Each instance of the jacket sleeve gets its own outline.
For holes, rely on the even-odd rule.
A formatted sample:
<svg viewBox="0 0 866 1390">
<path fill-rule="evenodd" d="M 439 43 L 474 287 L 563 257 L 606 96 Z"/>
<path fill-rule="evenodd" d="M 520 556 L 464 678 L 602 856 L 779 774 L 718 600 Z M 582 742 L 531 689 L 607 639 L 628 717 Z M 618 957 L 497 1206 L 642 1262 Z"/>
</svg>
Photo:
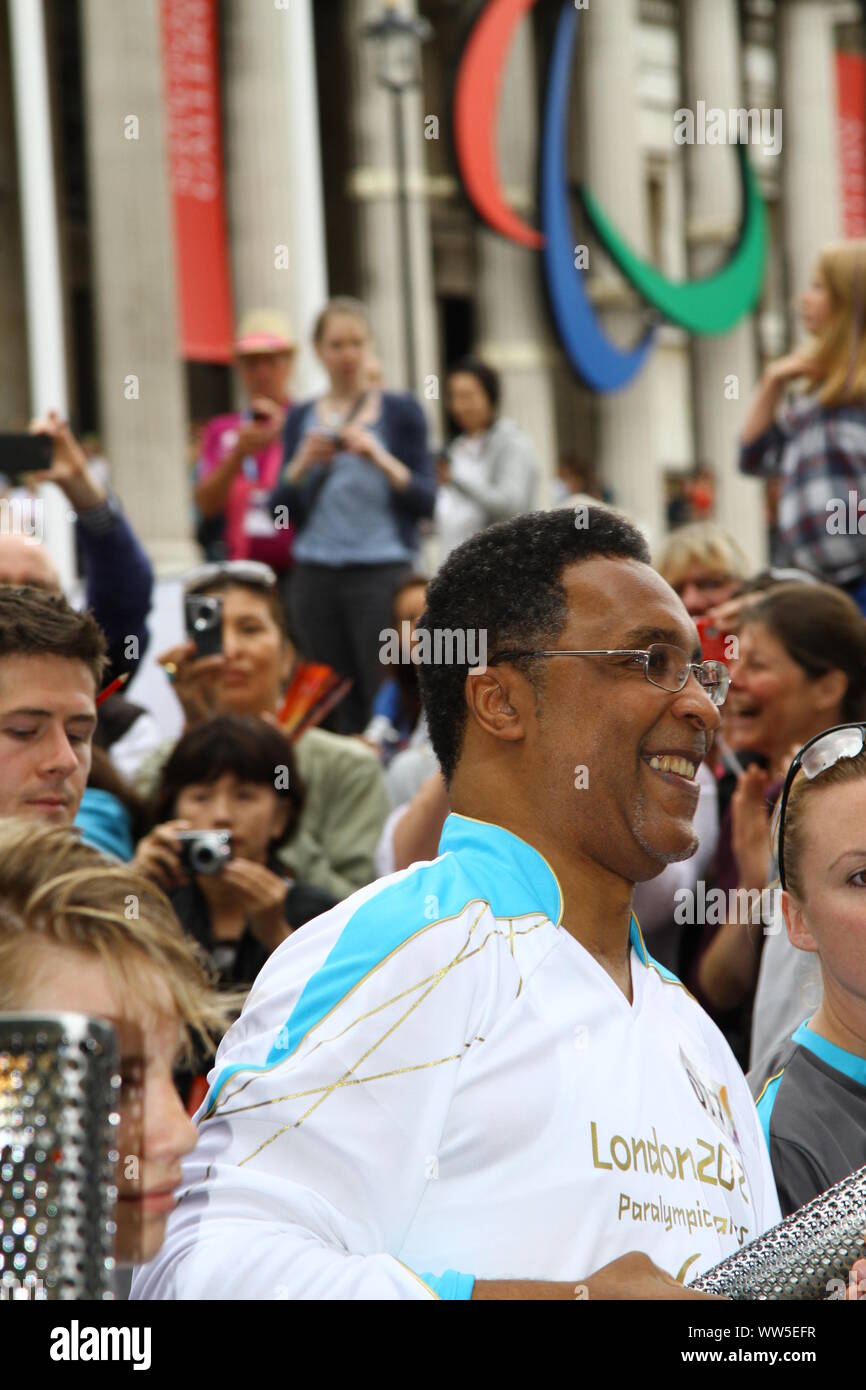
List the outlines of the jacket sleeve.
<svg viewBox="0 0 866 1390">
<path fill-rule="evenodd" d="M 457 461 L 451 466 L 450 484 L 484 509 L 491 523 L 508 519 L 532 509 L 538 470 L 538 464 L 528 437 L 521 431 L 516 430 L 498 439 L 494 436 L 490 441 L 494 461 L 490 482 L 464 476 Z"/>
<path fill-rule="evenodd" d="M 391 452 L 411 470 L 411 480 L 403 492 L 394 491 L 392 498 L 394 507 L 414 518 L 430 518 L 434 513 L 436 485 L 433 463 L 429 448 L 426 418 L 419 404 L 412 396 L 390 396 L 391 408 L 395 413 L 395 438 L 390 443 Z"/>
<path fill-rule="evenodd" d="M 153 586 L 153 572 L 149 559 L 117 502 L 113 498 L 102 505 L 78 513 L 77 534 L 82 554 L 86 588 L 86 602 L 106 636 L 109 648 L 110 668 L 106 675 L 106 682 L 127 670 L 136 668 L 147 647 L 148 635 L 146 620 L 150 609 Z M 137 658 L 126 655 L 127 641 L 131 636 L 137 640 Z"/>
<path fill-rule="evenodd" d="M 344 904 L 296 933 L 273 954 L 255 984 L 241 1016 L 224 1039 L 209 1079 L 210 1092 L 196 1118 L 200 1128 L 198 1146 L 185 1162 L 182 1192 L 158 1256 L 134 1272 L 132 1299 L 231 1299 L 238 1300 L 470 1298 L 474 1276 L 468 1272 L 412 1270 L 398 1258 L 428 1183 L 437 1176 L 436 1160 L 467 1040 L 490 1014 L 481 969 L 442 969 L 459 954 L 467 931 L 463 922 L 445 921 L 411 934 L 357 979 L 346 940 L 366 907 L 373 908 L 365 943 L 373 941 L 389 918 L 379 891 L 353 909 Z M 436 990 L 417 990 L 437 968 L 442 976 Z"/>
</svg>

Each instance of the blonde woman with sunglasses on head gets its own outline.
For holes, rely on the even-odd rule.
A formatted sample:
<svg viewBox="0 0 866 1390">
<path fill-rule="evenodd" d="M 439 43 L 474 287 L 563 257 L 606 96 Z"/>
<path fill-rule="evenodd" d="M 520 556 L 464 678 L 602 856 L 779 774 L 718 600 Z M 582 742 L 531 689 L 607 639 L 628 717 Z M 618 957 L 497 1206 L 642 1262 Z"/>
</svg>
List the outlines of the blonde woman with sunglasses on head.
<svg viewBox="0 0 866 1390">
<path fill-rule="evenodd" d="M 778 515 L 779 536 L 789 564 L 799 566 L 847 589 L 866 613 L 866 536 L 857 528 L 838 524 L 840 506 L 848 509 L 849 493 L 866 498 L 866 239 L 826 246 L 819 256 L 810 285 L 800 298 L 800 314 L 811 341 L 768 366 L 762 375 L 741 436 L 740 470 L 747 475 L 781 479 Z M 778 412 L 784 389 L 795 382 L 802 386 L 787 408 Z"/>
<path fill-rule="evenodd" d="M 781 1208 L 785 1216 L 866 1163 L 866 750 L 866 724 L 852 723 L 822 732 L 802 747 L 790 765 L 781 797 L 776 838 L 784 921 L 792 947 L 818 956 L 823 988 L 818 1008 L 750 1072 L 749 1078 L 770 1152 Z"/>
</svg>

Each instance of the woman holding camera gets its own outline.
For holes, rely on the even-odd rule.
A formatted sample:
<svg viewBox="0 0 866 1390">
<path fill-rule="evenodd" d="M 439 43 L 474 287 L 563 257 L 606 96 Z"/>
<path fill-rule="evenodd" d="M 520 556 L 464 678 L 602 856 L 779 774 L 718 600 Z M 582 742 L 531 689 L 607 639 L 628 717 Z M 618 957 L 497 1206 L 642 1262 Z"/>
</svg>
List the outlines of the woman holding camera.
<svg viewBox="0 0 866 1390">
<path fill-rule="evenodd" d="M 139 843 L 134 866 L 164 889 L 185 931 L 209 956 L 221 990 L 247 991 L 272 952 L 300 926 L 334 906 L 336 900 L 322 889 L 293 879 L 276 856 L 295 833 L 304 797 L 289 744 L 277 728 L 254 716 L 222 715 L 198 724 L 181 738 L 165 765 L 153 801 L 154 829 Z M 191 1071 L 178 1077 L 178 1084 L 190 1111 L 196 1110 L 213 1057 L 199 1051 Z"/>
<path fill-rule="evenodd" d="M 305 655 L 353 679 L 353 688 L 333 713 L 333 728 L 342 733 L 360 733 L 365 728 L 382 674 L 379 658 L 380 632 L 390 625 L 393 591 L 415 565 L 418 520 L 434 514 L 435 486 L 423 412 L 411 394 L 384 392 L 368 385 L 369 322 L 363 304 L 342 296 L 327 303 L 313 328 L 316 351 L 331 380 L 325 396 L 298 404 L 287 418 L 284 437 L 285 465 L 281 481 L 271 496 L 270 505 L 285 509 L 296 529 L 293 550 L 295 562 L 291 593 L 292 622 Z"/>
<path fill-rule="evenodd" d="M 226 714 L 203 722 L 181 737 L 165 765 L 153 799 L 154 829 L 138 844 L 135 866 L 165 888 L 184 927 L 212 956 L 223 984 L 249 986 L 270 953 L 300 925 L 334 905 L 335 899 L 323 890 L 293 879 L 276 856 L 295 833 L 304 799 L 290 746 L 281 731 L 256 717 Z"/>
</svg>

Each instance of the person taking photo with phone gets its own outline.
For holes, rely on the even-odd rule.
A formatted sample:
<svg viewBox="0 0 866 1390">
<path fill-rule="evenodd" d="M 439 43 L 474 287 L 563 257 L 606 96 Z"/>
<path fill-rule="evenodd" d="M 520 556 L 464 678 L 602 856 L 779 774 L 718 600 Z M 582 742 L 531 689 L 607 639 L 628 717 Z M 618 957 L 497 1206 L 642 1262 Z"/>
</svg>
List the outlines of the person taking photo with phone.
<svg viewBox="0 0 866 1390">
<path fill-rule="evenodd" d="M 203 428 L 196 474 L 195 501 L 202 520 L 198 536 L 210 559 L 253 559 L 270 565 L 277 574 L 284 602 L 287 597 L 292 555 L 292 527 L 277 528 L 266 501 L 277 480 L 282 460 L 281 438 L 286 416 L 291 407 L 289 385 L 297 345 L 286 317 L 274 310 L 256 310 L 242 318 L 234 348 L 235 363 L 247 402 L 245 409 L 213 418 Z"/>
<path fill-rule="evenodd" d="M 379 659 L 382 630 L 390 627 L 393 592 L 416 566 L 418 521 L 433 514 L 435 487 L 424 413 L 411 394 L 388 392 L 369 385 L 370 326 L 364 305 L 345 296 L 330 300 L 317 319 L 313 334 L 316 352 L 330 379 L 327 393 L 297 405 L 287 419 L 284 438 L 284 469 L 270 501 L 273 508 L 286 507 L 296 526 L 291 603 L 292 626 L 308 659 L 326 664 L 353 681 L 353 688 L 330 717 L 330 726 L 341 733 L 361 733 L 367 725 L 382 674 Z"/>
</svg>

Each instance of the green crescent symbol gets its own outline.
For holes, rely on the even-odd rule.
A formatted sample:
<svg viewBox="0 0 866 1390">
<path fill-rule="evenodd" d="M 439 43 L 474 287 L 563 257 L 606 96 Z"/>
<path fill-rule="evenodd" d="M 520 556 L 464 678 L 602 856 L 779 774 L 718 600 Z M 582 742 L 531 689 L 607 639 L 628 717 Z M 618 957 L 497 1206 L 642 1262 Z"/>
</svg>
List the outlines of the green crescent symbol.
<svg viewBox="0 0 866 1390">
<path fill-rule="evenodd" d="M 737 242 L 728 260 L 721 269 L 707 277 L 683 282 L 672 281 L 635 253 L 616 229 L 592 193 L 581 185 L 580 194 L 586 215 L 604 249 L 643 298 L 670 320 L 693 333 L 704 334 L 722 334 L 758 302 L 767 251 L 766 213 L 755 176 L 750 167 L 745 146 L 737 145 L 743 200 L 743 214 Z"/>
</svg>

